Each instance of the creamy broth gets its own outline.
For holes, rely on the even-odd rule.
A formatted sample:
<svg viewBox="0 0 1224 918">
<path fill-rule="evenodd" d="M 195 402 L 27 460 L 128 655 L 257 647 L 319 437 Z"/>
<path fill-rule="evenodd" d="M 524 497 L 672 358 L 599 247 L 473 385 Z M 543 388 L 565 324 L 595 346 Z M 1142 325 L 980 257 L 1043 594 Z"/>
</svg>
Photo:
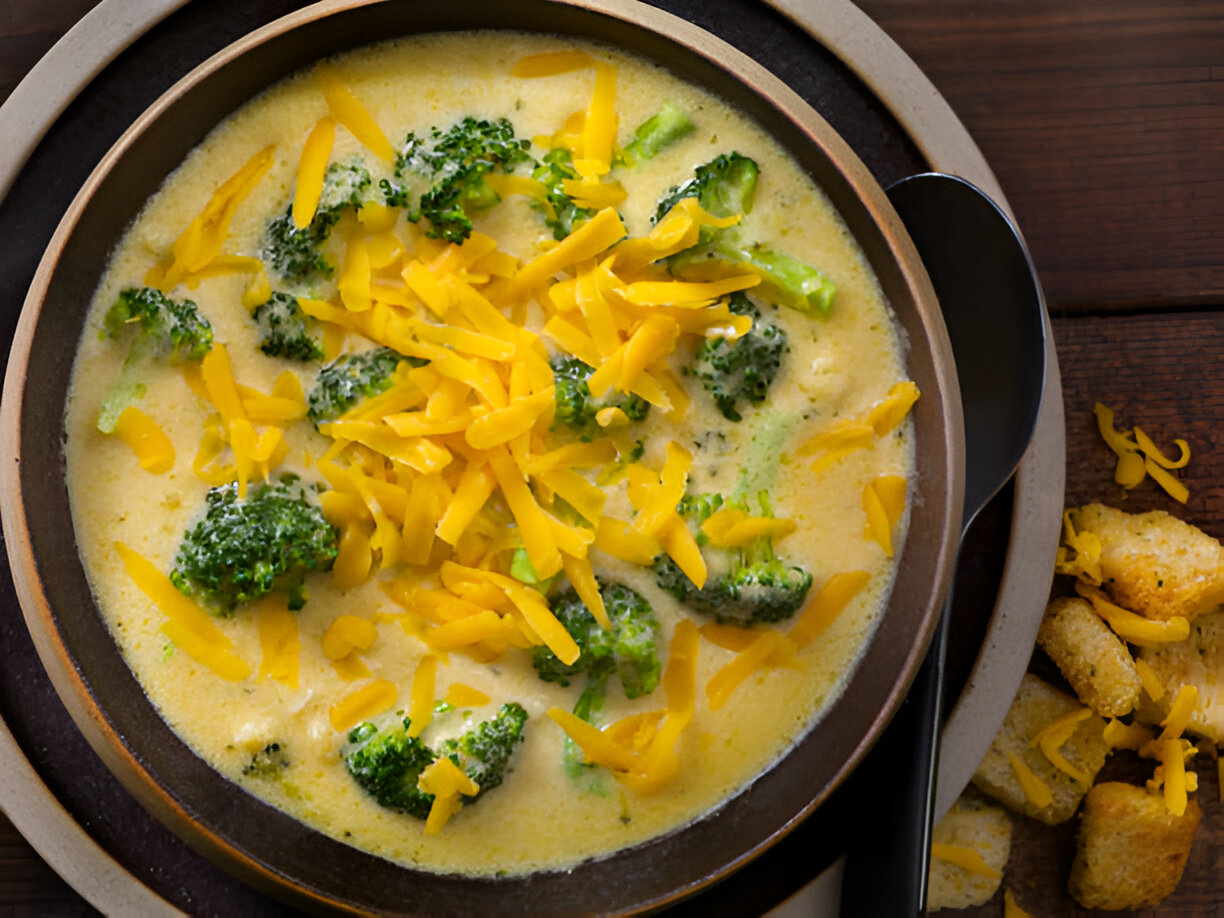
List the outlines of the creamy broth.
<svg viewBox="0 0 1224 918">
<path fill-rule="evenodd" d="M 743 421 L 729 423 L 694 377 L 675 373 L 691 404 L 679 420 L 657 409 L 627 432 L 646 447 L 638 465 L 658 474 L 671 440 L 693 452 L 687 493 L 731 492 L 757 437 L 781 460 L 767 485 L 776 516 L 793 520 L 798 529 L 777 542 L 778 554 L 813 574 L 812 596 L 835 574 L 863 570 L 870 579 L 826 629 L 785 665 L 761 665 L 715 710 L 703 689 L 737 654 L 702 637 L 697 660 L 695 709 L 676 746 L 679 773 L 651 793 L 642 793 L 599 768 L 577 783 L 562 770 L 563 731 L 546 711 L 572 708 L 584 684 L 580 677 L 567 687 L 538 679 L 528 651 L 513 647 L 491 663 L 459 651 L 439 655 L 434 697 L 441 700 L 454 683 L 478 688 L 490 702 L 436 715 L 422 737 L 432 744 L 490 717 L 507 701 L 519 701 L 530 716 L 506 783 L 456 813 L 438 834 L 426 834 L 424 821 L 381 807 L 346 774 L 339 753 L 347 732 L 332 721 L 332 706 L 375 678 L 387 680 L 399 689 L 393 707 L 370 718 L 384 725 L 406 709 L 429 625 L 390 598 L 380 585 L 406 568 L 388 564 L 360 585 L 342 590 L 326 572 L 308 576 L 309 599 L 296 617 L 300 645 L 296 687 L 261 672 L 261 639 L 251 609 L 215 621 L 252 673 L 230 682 L 168 640 L 161 628 L 167 618 L 130 577 L 114 547 L 120 541 L 168 574 L 184 532 L 199 518 L 209 485 L 192 471 L 206 421 L 215 411 L 180 367 L 149 365 L 141 407 L 172 441 L 177 459 L 165 474 L 143 472 L 128 444 L 95 428 L 102 397 L 119 373 L 126 349 L 96 334 L 119 291 L 143 283 L 220 184 L 265 146 L 276 144 L 274 164 L 235 211 L 222 252 L 257 257 L 265 224 L 291 202 L 303 140 L 329 108 L 312 73 L 295 76 L 258 97 L 211 133 L 149 203 L 116 249 L 79 348 L 68 415 L 68 472 L 78 539 L 100 608 L 134 672 L 166 720 L 207 762 L 252 792 L 339 839 L 415 868 L 478 874 L 562 868 L 678 828 L 717 806 L 780 758 L 834 700 L 871 632 L 891 587 L 894 562 L 866 532 L 863 491 L 880 476 L 910 477 L 912 445 L 908 421 L 864 447 L 825 458 L 799 447 L 841 422 L 865 417 L 905 375 L 903 345 L 866 259 L 820 190 L 744 115 L 654 66 L 600 47 L 588 47 L 594 59 L 615 63 L 620 142 L 668 99 L 691 116 L 697 131 L 637 168 L 612 170 L 628 194 L 617 207 L 630 237 L 647 235 L 657 199 L 718 153 L 737 151 L 760 163 L 760 179 L 750 220 L 755 234 L 828 274 L 838 286 L 832 312 L 820 317 L 764 305 L 762 311 L 788 333 L 789 348 L 763 405 L 743 408 Z M 517 59 L 577 47 L 570 39 L 476 34 L 404 40 L 338 58 L 333 66 L 393 143 L 465 117 L 509 118 L 521 139 L 553 136 L 573 113 L 586 110 L 593 89 L 590 69 L 531 79 L 510 76 Z M 267 394 L 282 371 L 292 369 L 308 392 L 318 368 L 260 354 L 253 322 L 242 301 L 249 275 L 232 270 L 201 277 L 170 294 L 195 301 L 228 351 L 236 381 Z M 542 218 L 521 196 L 509 196 L 473 222 L 505 252 L 526 263 L 553 243 Z M 649 600 L 660 621 L 659 654 L 666 668 L 668 644 L 681 620 L 708 623 L 656 586 L 654 571 L 590 549 L 596 574 L 632 587 Z M 369 675 L 348 679 L 322 651 L 321 635 L 341 613 L 375 621 L 378 639 L 358 657 Z M 311 483 L 323 480 L 314 463 L 331 444 L 305 419 L 283 425 L 288 451 L 275 473 L 292 471 Z M 631 701 L 612 677 L 601 723 L 665 707 L 664 689 Z M 269 743 L 280 743 L 289 761 L 278 781 L 243 776 L 243 768 Z M 391 171 L 339 125 L 331 161 L 362 157 L 377 181 Z M 605 485 L 604 515 L 630 521 L 635 513 L 623 481 Z M 394 230 L 407 243 L 404 257 L 438 248 L 401 217 Z M 696 348 L 696 336 L 684 336 L 669 359 L 679 369 Z M 537 332 L 547 316 L 535 302 L 516 315 Z M 335 285 L 324 281 L 311 292 L 315 299 L 341 304 Z M 339 241 L 359 226 L 350 215 L 335 230 Z M 352 352 L 370 344 L 353 333 L 343 345 Z M 892 533 L 899 554 L 905 528 L 904 515 Z M 799 617 L 770 626 L 784 633 Z"/>
</svg>

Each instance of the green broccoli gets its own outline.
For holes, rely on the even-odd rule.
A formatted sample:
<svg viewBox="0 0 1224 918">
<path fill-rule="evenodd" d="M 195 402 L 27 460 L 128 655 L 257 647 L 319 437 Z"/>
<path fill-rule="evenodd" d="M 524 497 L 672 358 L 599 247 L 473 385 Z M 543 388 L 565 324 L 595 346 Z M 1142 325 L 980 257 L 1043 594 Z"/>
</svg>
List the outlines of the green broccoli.
<svg viewBox="0 0 1224 918">
<path fill-rule="evenodd" d="M 633 168 L 651 159 L 664 149 L 682 139 L 695 131 L 695 126 L 687 114 L 669 101 L 665 101 L 657 113 L 641 124 L 635 132 L 634 138 L 620 150 L 615 164 Z"/>
<path fill-rule="evenodd" d="M 802 605 L 812 585 L 812 575 L 801 567 L 788 564 L 776 556 L 770 537 L 763 537 L 739 549 L 715 549 L 703 543 L 702 550 L 710 572 L 704 585 L 699 589 L 666 554 L 659 555 L 654 564 L 657 585 L 672 595 L 689 609 L 714 616 L 716 620 L 741 626 L 782 621 L 794 615 Z M 699 525 L 724 503 L 748 510 L 745 502 L 725 502 L 717 495 L 702 495 L 697 498 L 682 500 L 676 509 L 683 517 Z M 758 495 L 763 515 L 772 516 L 767 496 L 763 493 Z"/>
<path fill-rule="evenodd" d="M 590 440 L 601 431 L 595 416 L 601 410 L 608 407 L 618 407 L 633 423 L 646 417 L 651 405 L 638 395 L 610 392 L 598 399 L 592 396 L 587 382 L 593 371 L 592 367 L 575 357 L 561 355 L 554 358 L 551 364 L 554 373 L 556 410 L 553 427 L 566 426 L 576 431 L 583 440 Z"/>
<path fill-rule="evenodd" d="M 493 122 L 468 116 L 444 132 L 433 126 L 428 141 L 410 132 L 396 160 L 394 180 L 381 180 L 380 185 L 387 205 L 405 208 L 409 219 L 415 222 L 423 218 L 428 222 L 427 236 L 457 243 L 467 239 L 473 227 L 468 213 L 486 210 L 501 199 L 484 178 L 493 171 L 511 172 L 519 164 L 531 161 L 529 154 L 530 140 L 515 139 L 513 125 L 505 118 Z"/>
<path fill-rule="evenodd" d="M 285 749 L 277 741 L 267 745 L 253 755 L 249 763 L 243 767 L 242 772 L 243 776 L 266 780 L 279 780 L 284 770 L 290 766 L 291 762 Z"/>
<path fill-rule="evenodd" d="M 264 260 L 286 281 L 304 283 L 319 278 L 332 278 L 335 268 L 322 251 L 322 247 L 346 210 L 359 209 L 364 203 L 365 193 L 371 182 L 371 177 L 365 166 L 358 159 L 348 163 L 332 163 L 327 168 L 319 201 L 313 218 L 307 226 L 298 229 L 293 222 L 292 204 L 286 212 L 270 221 L 265 228 L 261 253 Z"/>
<path fill-rule="evenodd" d="M 563 738 L 562 767 L 568 777 L 582 785 L 584 790 L 602 797 L 608 795 L 608 789 L 604 780 L 604 776 L 596 764 L 585 762 L 585 752 L 568 735 Z M 590 679 L 574 706 L 572 714 L 589 723 L 597 724 L 606 696 L 606 678 Z"/>
<path fill-rule="evenodd" d="M 544 213 L 546 225 L 552 230 L 555 239 L 562 240 L 594 215 L 595 210 L 577 205 L 573 199 L 564 189 L 564 181 L 580 178 L 572 165 L 572 157 L 569 151 L 562 147 L 550 151 L 543 157 L 543 161 L 532 172 L 532 178 L 541 183 L 546 191 L 546 201 L 531 200 L 531 207 Z"/>
<path fill-rule="evenodd" d="M 265 355 L 306 362 L 321 360 L 324 355 L 321 343 L 310 336 L 307 319 L 296 297 L 286 293 L 274 292 L 269 299 L 254 310 L 253 316 L 260 333 L 260 348 Z"/>
<path fill-rule="evenodd" d="M 579 658 L 572 664 L 564 664 L 545 646 L 534 647 L 532 657 L 538 675 L 542 680 L 567 685 L 574 676 L 586 672 L 589 681 L 606 680 L 613 672 L 617 673 L 627 697 L 635 698 L 650 694 L 657 686 L 660 675 L 660 665 L 657 653 L 658 622 L 649 603 L 632 589 L 618 583 L 600 583 L 600 591 L 612 628 L 607 630 L 599 624 L 572 588 L 556 598 L 551 605 L 552 612 L 574 639 L 580 650 Z"/>
<path fill-rule="evenodd" d="M 381 805 L 423 819 L 427 818 L 434 798 L 417 787 L 420 774 L 436 760 L 436 754 L 418 737 L 408 737 L 407 732 L 410 722 L 406 717 L 400 724 L 380 730 L 372 723 L 363 722 L 349 732 L 346 745 L 341 749 L 342 760 L 350 776 Z"/>
<path fill-rule="evenodd" d="M 742 223 L 723 229 L 703 227 L 696 245 L 669 258 L 668 263 L 673 272 L 683 272 L 686 267 L 702 259 L 715 258 L 734 263 L 749 263 L 760 272 L 765 282 L 762 286 L 782 305 L 807 314 L 829 314 L 836 287 L 824 273 L 792 256 L 750 238 Z M 694 178 L 670 190 L 659 202 L 654 220 L 660 219 L 681 199 L 694 196 L 706 211 L 718 217 L 750 214 L 760 170 L 755 161 L 732 151 L 697 167 Z"/>
<path fill-rule="evenodd" d="M 418 358 L 404 357 L 392 349 L 383 347 L 341 357 L 322 368 L 308 396 L 308 417 L 316 424 L 338 418 L 359 402 L 388 390 L 394 383 L 394 375 L 401 362 L 406 362 L 412 366 L 420 366 L 428 362 Z"/>
<path fill-rule="evenodd" d="M 473 801 L 486 792 L 500 785 L 508 774 L 510 761 L 514 752 L 523 739 L 523 732 L 528 716 L 526 711 L 519 703 L 511 702 L 503 705 L 493 719 L 482 722 L 459 737 L 445 741 L 437 748 L 438 755 L 448 757 L 480 788 L 479 793 L 468 800 Z"/>
<path fill-rule="evenodd" d="M 754 323 L 748 332 L 734 341 L 718 336 L 704 339 L 696 352 L 693 364 L 687 371 L 699 378 L 704 388 L 711 396 L 724 417 L 736 423 L 742 419 L 738 406 L 741 402 L 759 404 L 765 400 L 769 387 L 778 371 L 782 356 L 788 349 L 786 332 L 778 325 L 762 320 L 760 312 L 748 297 L 741 293 L 731 294 L 729 308 L 733 314 L 752 316 Z"/>
<path fill-rule="evenodd" d="M 285 475 L 277 482 L 252 486 L 244 498 L 239 496 L 236 481 L 212 489 L 207 493 L 205 514 L 192 530 L 186 532 L 177 552 L 171 579 L 185 595 L 198 596 L 219 615 L 230 617 L 238 606 L 273 591 L 287 593 L 290 610 L 301 609 L 307 598 L 304 579 L 308 572 L 330 570 L 338 551 L 338 531 L 325 519 L 320 509 L 307 499 L 295 476 Z"/>
<path fill-rule="evenodd" d="M 421 819 L 427 819 L 434 797 L 418 789 L 420 774 L 440 757 L 449 757 L 481 790 L 465 802 L 470 803 L 505 781 L 514 752 L 522 741 L 528 714 L 520 704 L 511 702 L 504 705 L 492 719 L 479 724 L 459 737 L 445 741 L 435 751 L 418 737 L 408 737 L 409 719 L 380 730 L 373 723 L 365 722 L 352 729 L 340 753 L 349 775 L 381 805 Z"/>
<path fill-rule="evenodd" d="M 105 315 L 99 338 L 112 340 L 126 335 L 132 339 L 119 377 L 104 399 L 97 423 L 98 430 L 111 434 L 123 409 L 144 397 L 147 387 L 138 377 L 145 361 L 149 359 L 164 361 L 172 365 L 201 361 L 211 349 L 213 342 L 213 329 L 192 300 L 174 300 L 153 287 L 125 288 Z"/>
</svg>

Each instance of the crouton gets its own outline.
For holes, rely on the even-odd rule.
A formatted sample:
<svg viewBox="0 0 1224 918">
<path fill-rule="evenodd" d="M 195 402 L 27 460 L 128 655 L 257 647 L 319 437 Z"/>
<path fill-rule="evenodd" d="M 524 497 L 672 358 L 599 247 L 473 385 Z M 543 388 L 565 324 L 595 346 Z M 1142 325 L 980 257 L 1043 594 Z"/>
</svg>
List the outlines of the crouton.
<svg viewBox="0 0 1224 918">
<path fill-rule="evenodd" d="M 944 908 L 964 908 L 984 904 L 991 899 L 999 887 L 1011 847 L 1011 820 L 1005 810 L 969 796 L 962 796 L 933 828 L 929 876 L 927 910 L 934 911 Z"/>
<path fill-rule="evenodd" d="M 1038 644 L 1058 667 L 1081 701 L 1105 717 L 1117 717 L 1129 713 L 1139 701 L 1141 681 L 1133 659 L 1126 646 L 1094 611 L 1091 603 L 1081 598 L 1055 598 L 1049 604 L 1038 632 Z"/>
<path fill-rule="evenodd" d="M 1085 908 L 1119 910 L 1154 906 L 1174 891 L 1181 877 L 1202 812 L 1196 800 L 1190 800 L 1184 816 L 1176 817 L 1169 812 L 1162 797 L 1143 788 L 1116 782 L 1105 782 L 1092 788 L 1087 795 L 1078 834 L 1078 848 L 1069 879 L 1068 891 Z"/>
<path fill-rule="evenodd" d="M 1090 504 L 1070 512 L 1076 531 L 1093 533 L 1101 544 L 1100 566 L 1103 588 L 1118 605 L 1153 620 L 1166 621 L 1176 615 L 1191 619 L 1202 613 L 1212 611 L 1224 601 L 1224 549 L 1218 541 L 1197 528 L 1162 511 L 1130 514 L 1099 504 Z"/>
<path fill-rule="evenodd" d="M 1051 825 L 1063 822 L 1072 816 L 1104 763 L 1109 749 L 1103 737 L 1105 721 L 1073 697 L 1030 674 L 1025 674 L 1015 698 L 996 736 L 972 779 L 976 787 L 1014 811 Z M 1068 738 L 1055 749 L 1047 751 L 1037 744 L 1038 734 L 1065 719 L 1079 717 Z"/>
<path fill-rule="evenodd" d="M 1150 665 L 1165 687 L 1165 697 L 1171 699 L 1183 685 L 1194 685 L 1198 691 L 1198 702 L 1187 729 L 1216 743 L 1224 738 L 1224 682 L 1219 676 L 1224 670 L 1224 611 L 1200 615 L 1190 624 L 1190 636 L 1184 641 L 1157 645 L 1140 649 L 1140 659 Z M 1167 715 L 1168 701 L 1156 708 Z"/>
</svg>

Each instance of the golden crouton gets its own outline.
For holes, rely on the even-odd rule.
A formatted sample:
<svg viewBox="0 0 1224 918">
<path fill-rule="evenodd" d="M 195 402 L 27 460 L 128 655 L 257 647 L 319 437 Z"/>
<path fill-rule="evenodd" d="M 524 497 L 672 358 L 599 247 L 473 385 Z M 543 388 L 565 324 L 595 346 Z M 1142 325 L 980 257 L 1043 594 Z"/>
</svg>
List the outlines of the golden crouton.
<svg viewBox="0 0 1224 918">
<path fill-rule="evenodd" d="M 1191 799 L 1183 816 L 1177 818 L 1169 812 L 1162 797 L 1143 788 L 1117 782 L 1106 782 L 1092 788 L 1087 795 L 1078 834 L 1078 848 L 1068 885 L 1071 894 L 1084 908 L 1117 910 L 1142 908 L 1155 905 L 1174 891 L 1181 877 L 1202 812 L 1197 802 Z"/>
<path fill-rule="evenodd" d="M 1072 816 L 1104 762 L 1109 750 L 1103 738 L 1104 720 L 1071 696 L 1030 674 L 1026 674 L 1000 729 L 972 779 L 975 786 L 1013 810 L 1052 825 L 1065 821 Z M 1038 734 L 1067 718 L 1078 718 L 1066 741 L 1047 751 L 1037 743 Z"/>
<path fill-rule="evenodd" d="M 1005 809 L 963 795 L 934 827 L 929 875 L 927 911 L 936 911 L 943 908 L 963 908 L 985 904 L 999 887 L 1011 847 L 1011 821 Z"/>
<path fill-rule="evenodd" d="M 1130 514 L 1099 504 L 1091 504 L 1071 511 L 1071 518 L 1077 532 L 1089 532 L 1096 536 L 1101 545 L 1100 566 L 1104 590 L 1122 607 L 1154 620 L 1166 621 L 1175 616 L 1192 617 L 1215 609 L 1224 599 L 1224 549 L 1218 541 L 1197 528 L 1162 511 Z"/>
<path fill-rule="evenodd" d="M 1091 603 L 1081 598 L 1055 598 L 1050 602 L 1038 632 L 1038 644 L 1058 667 L 1081 701 L 1105 717 L 1117 717 L 1129 713 L 1139 700 L 1141 682 L 1132 657 L 1126 646 L 1094 611 Z"/>
<path fill-rule="evenodd" d="M 1224 611 L 1200 615 L 1191 623 L 1189 637 L 1184 641 L 1156 645 L 1140 649 L 1140 659 L 1150 665 L 1163 684 L 1165 690 L 1160 703 L 1154 707 L 1159 716 L 1153 717 L 1144 709 L 1145 722 L 1158 722 L 1168 711 L 1168 704 L 1182 686 L 1193 685 L 1198 689 L 1198 703 L 1187 729 L 1217 743 L 1224 737 L 1224 617 Z"/>
</svg>

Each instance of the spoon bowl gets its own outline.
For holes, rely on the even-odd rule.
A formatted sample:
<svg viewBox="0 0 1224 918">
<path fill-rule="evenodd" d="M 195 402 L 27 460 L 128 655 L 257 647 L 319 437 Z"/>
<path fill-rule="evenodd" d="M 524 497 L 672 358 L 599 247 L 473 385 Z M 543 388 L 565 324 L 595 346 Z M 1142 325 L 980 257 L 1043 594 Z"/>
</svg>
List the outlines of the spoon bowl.
<svg viewBox="0 0 1224 918">
<path fill-rule="evenodd" d="M 1044 298 L 1027 248 L 1015 224 L 986 194 L 965 179 L 942 173 L 924 173 L 898 181 L 887 190 L 889 198 L 908 230 L 936 291 L 955 357 L 965 425 L 966 470 L 961 539 L 978 514 L 1013 475 L 1032 438 L 1044 392 L 1047 353 Z M 859 832 L 848 853 L 842 899 L 842 915 L 924 915 L 950 615 L 949 597 L 925 660 L 899 712 L 856 778 L 875 789 L 873 811 L 859 824 L 875 828 L 869 838 Z"/>
</svg>

